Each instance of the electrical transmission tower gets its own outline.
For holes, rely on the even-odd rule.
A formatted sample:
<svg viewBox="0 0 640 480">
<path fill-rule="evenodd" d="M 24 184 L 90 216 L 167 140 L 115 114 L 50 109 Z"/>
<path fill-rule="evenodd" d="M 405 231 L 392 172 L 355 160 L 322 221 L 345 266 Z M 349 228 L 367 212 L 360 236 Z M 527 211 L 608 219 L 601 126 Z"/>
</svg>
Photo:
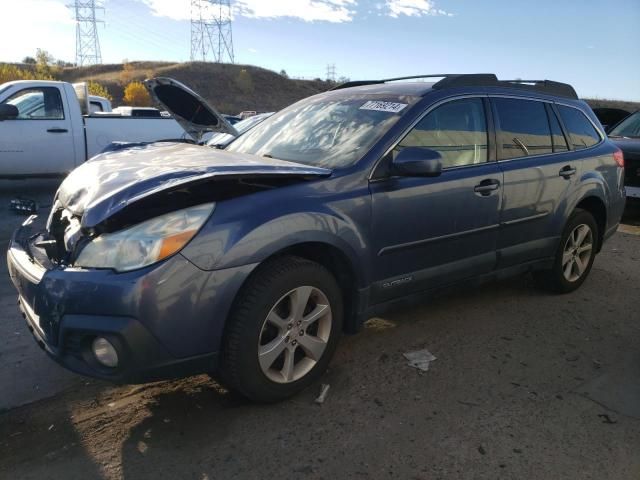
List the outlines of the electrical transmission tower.
<svg viewBox="0 0 640 480">
<path fill-rule="evenodd" d="M 334 82 L 336 81 L 336 71 L 335 64 L 328 64 L 327 67 L 327 80 Z"/>
<path fill-rule="evenodd" d="M 232 33 L 232 13 L 230 0 L 191 0 L 191 61 L 212 61 L 222 63 L 227 59 L 229 63 L 234 63 L 234 57 Z"/>
<path fill-rule="evenodd" d="M 77 0 L 72 4 L 68 5 L 74 12 L 76 24 L 76 64 L 79 66 L 95 64 L 101 64 L 102 60 L 97 28 L 97 23 L 105 23 L 97 18 L 96 11 L 105 11 L 101 0 Z"/>
</svg>

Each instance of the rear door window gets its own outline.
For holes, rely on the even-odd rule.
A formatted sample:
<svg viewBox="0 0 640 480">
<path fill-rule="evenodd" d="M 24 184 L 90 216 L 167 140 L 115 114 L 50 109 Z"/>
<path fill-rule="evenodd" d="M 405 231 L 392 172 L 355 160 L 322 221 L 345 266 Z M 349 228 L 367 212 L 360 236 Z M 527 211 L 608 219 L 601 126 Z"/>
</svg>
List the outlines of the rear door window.
<svg viewBox="0 0 640 480">
<path fill-rule="evenodd" d="M 583 113 L 578 109 L 562 105 L 558 105 L 558 109 L 563 123 L 569 134 L 573 149 L 578 150 L 590 147 L 600 142 L 601 138 L 599 134 L 593 125 Z"/>
<path fill-rule="evenodd" d="M 491 99 L 496 119 L 498 159 L 503 160 L 552 153 L 553 147 L 550 127 L 544 103 L 539 101 L 496 97 Z"/>
</svg>

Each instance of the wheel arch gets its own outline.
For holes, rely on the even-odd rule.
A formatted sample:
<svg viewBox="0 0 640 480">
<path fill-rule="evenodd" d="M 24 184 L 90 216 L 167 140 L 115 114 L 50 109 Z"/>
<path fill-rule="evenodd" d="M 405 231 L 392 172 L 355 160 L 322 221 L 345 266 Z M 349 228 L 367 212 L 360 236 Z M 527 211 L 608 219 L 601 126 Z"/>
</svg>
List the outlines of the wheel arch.
<svg viewBox="0 0 640 480">
<path fill-rule="evenodd" d="M 244 281 L 238 292 L 237 296 L 244 286 L 249 282 L 250 278 L 258 272 L 263 264 L 281 256 L 292 256 L 302 258 L 316 263 L 326 268 L 334 277 L 344 295 L 343 300 L 344 307 L 343 332 L 348 333 L 355 333 L 360 329 L 358 311 L 362 308 L 360 290 L 359 286 L 362 285 L 363 279 L 353 259 L 344 251 L 334 244 L 321 241 L 306 241 L 290 244 L 272 253 L 261 261 Z"/>
<path fill-rule="evenodd" d="M 594 195 L 590 195 L 581 199 L 576 205 L 574 209 L 581 209 L 590 213 L 594 218 L 598 227 L 598 239 L 597 252 L 599 252 L 602 246 L 607 224 L 607 209 L 605 203 L 599 196 Z"/>
</svg>

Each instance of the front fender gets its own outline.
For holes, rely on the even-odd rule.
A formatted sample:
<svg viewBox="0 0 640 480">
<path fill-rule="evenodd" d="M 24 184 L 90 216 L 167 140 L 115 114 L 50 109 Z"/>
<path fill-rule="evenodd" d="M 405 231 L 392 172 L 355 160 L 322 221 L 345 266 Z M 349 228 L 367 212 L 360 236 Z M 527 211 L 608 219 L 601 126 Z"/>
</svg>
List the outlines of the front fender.
<svg viewBox="0 0 640 480">
<path fill-rule="evenodd" d="M 220 210 L 215 212 L 212 220 L 181 253 L 202 270 L 215 270 L 250 264 L 256 264 L 281 251 L 300 244 L 312 242 L 325 244 L 340 250 L 351 263 L 359 286 L 365 286 L 371 277 L 371 262 L 367 261 L 370 251 L 366 238 L 368 237 L 363 231 L 370 224 L 369 220 L 370 207 L 367 201 L 356 201 L 352 198 L 330 203 L 316 202 L 312 205 L 303 201 L 301 205 L 276 206 L 267 202 L 260 208 L 249 208 L 240 216 L 235 208 L 225 208 L 221 205 Z M 291 211 L 297 208 L 305 211 Z"/>
</svg>

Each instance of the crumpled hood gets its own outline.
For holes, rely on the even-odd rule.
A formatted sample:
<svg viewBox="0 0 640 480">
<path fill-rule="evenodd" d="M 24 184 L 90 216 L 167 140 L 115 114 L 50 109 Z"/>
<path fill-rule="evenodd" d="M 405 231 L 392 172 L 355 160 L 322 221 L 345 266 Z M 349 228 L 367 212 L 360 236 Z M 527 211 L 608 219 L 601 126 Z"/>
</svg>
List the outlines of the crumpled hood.
<svg viewBox="0 0 640 480">
<path fill-rule="evenodd" d="M 275 176 L 329 176 L 332 170 L 280 160 L 224 151 L 190 144 L 158 142 L 99 155 L 72 171 L 59 187 L 54 208 L 65 208 L 75 215 L 82 216 L 81 227 L 92 228 L 132 203 L 160 192 L 181 187 L 190 183 L 222 176 L 240 177 Z"/>
</svg>

